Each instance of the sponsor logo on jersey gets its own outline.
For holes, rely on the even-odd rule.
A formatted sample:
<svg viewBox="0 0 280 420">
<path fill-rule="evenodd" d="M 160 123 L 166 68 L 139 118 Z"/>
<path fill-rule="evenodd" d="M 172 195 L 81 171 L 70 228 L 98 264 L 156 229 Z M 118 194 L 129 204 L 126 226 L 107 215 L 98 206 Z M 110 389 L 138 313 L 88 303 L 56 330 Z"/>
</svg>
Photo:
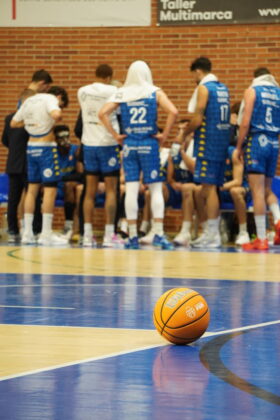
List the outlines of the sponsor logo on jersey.
<svg viewBox="0 0 280 420">
<path fill-rule="evenodd" d="M 46 178 L 50 178 L 53 174 L 53 173 L 52 169 L 48 168 L 44 170 L 43 173 L 44 177 Z"/>
</svg>

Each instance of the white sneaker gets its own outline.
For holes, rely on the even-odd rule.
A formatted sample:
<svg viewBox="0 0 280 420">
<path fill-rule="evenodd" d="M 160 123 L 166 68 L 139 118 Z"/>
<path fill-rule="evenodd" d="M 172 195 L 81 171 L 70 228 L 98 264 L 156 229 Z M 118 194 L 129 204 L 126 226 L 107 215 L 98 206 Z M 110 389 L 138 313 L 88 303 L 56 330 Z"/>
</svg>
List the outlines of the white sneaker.
<svg viewBox="0 0 280 420">
<path fill-rule="evenodd" d="M 70 228 L 64 228 L 63 231 L 60 236 L 62 236 L 69 241 L 70 241 L 71 238 L 73 234 L 73 230 Z"/>
<path fill-rule="evenodd" d="M 33 234 L 33 233 L 24 232 L 21 239 L 21 243 L 24 244 L 32 244 L 36 243 L 36 240 L 34 235 Z"/>
<path fill-rule="evenodd" d="M 113 234 L 105 236 L 104 237 L 102 246 L 106 248 L 111 248 L 124 247 L 124 240 L 117 235 L 118 234 L 113 233 Z"/>
<path fill-rule="evenodd" d="M 199 237 L 194 240 L 193 240 L 190 242 L 191 246 L 196 247 L 200 247 L 200 245 L 204 243 L 206 240 L 207 236 L 207 232 L 206 231 L 202 233 Z"/>
<path fill-rule="evenodd" d="M 203 233 L 197 240 L 192 242 L 191 245 L 195 248 L 217 248 L 221 247 L 222 241 L 221 242 L 221 237 L 219 233 L 212 234 L 208 232 L 207 233 Z"/>
<path fill-rule="evenodd" d="M 153 244 L 153 240 L 155 235 L 153 231 L 151 229 L 146 235 L 139 239 L 139 243 L 145 245 L 151 245 Z"/>
<path fill-rule="evenodd" d="M 185 246 L 185 247 L 189 246 L 191 237 L 189 232 L 179 232 L 175 237 L 173 241 L 176 246 Z"/>
<path fill-rule="evenodd" d="M 221 247 L 222 243 L 221 237 L 219 232 L 213 234 L 209 233 L 208 236 L 205 246 L 207 248 L 217 248 Z"/>
<path fill-rule="evenodd" d="M 39 236 L 38 243 L 40 245 L 54 246 L 59 245 L 66 245 L 69 243 L 68 239 L 67 239 L 61 235 L 53 234 L 55 233 L 52 233 L 48 234 L 42 234 Z"/>
<path fill-rule="evenodd" d="M 90 235 L 84 235 L 83 238 L 83 244 L 82 242 L 83 247 L 96 247 L 97 243 L 95 237 Z"/>
<path fill-rule="evenodd" d="M 250 242 L 250 238 L 248 232 L 246 231 L 242 232 L 240 232 L 237 237 L 235 241 L 236 246 L 237 245 L 241 245 L 240 246 L 246 243 L 249 243 Z"/>
<path fill-rule="evenodd" d="M 268 232 L 267 233 L 267 237 L 269 245 L 274 245 L 275 232 L 274 231 L 270 231 Z"/>
</svg>

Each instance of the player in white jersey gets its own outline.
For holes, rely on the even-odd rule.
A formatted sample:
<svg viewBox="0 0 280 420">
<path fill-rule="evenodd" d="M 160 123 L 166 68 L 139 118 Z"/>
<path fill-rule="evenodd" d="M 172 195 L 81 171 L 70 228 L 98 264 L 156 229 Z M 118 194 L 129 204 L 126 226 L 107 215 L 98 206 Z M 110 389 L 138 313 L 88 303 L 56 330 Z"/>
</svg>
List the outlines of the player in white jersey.
<svg viewBox="0 0 280 420">
<path fill-rule="evenodd" d="M 68 242 L 54 235 L 52 229 L 53 212 L 57 188 L 57 183 L 60 178 L 60 170 L 58 160 L 57 146 L 54 139 L 53 128 L 54 124 L 62 118 L 62 108 L 67 106 L 68 102 L 68 96 L 66 91 L 62 87 L 54 86 L 50 88 L 49 93 L 42 93 L 34 95 L 26 100 L 14 116 L 11 122 L 11 127 L 14 128 L 24 126 L 25 130 L 29 133 L 29 138 L 27 151 L 28 173 L 28 187 L 24 207 L 24 230 L 22 238 L 22 243 L 27 244 L 34 243 L 35 239 L 33 235 L 32 226 L 36 196 L 39 192 L 41 183 L 44 187 L 42 208 L 43 216 L 43 221 L 42 232 L 38 241 L 39 244 L 47 245 L 54 244 L 64 244 Z"/>
<path fill-rule="evenodd" d="M 120 239 L 114 234 L 114 226 L 117 203 L 117 186 L 119 178 L 120 166 L 120 162 L 119 145 L 112 135 L 107 131 L 98 118 L 98 112 L 108 100 L 118 89 L 111 84 L 113 73 L 112 68 L 106 64 L 102 64 L 97 67 L 95 73 L 96 79 L 94 83 L 81 87 L 78 91 L 78 98 L 81 109 L 82 117 L 82 140 L 84 155 L 84 165 L 86 177 L 86 187 L 83 210 L 84 210 L 84 231 L 83 246 L 95 246 L 96 242 L 93 236 L 92 223 L 92 217 L 94 205 L 94 199 L 96 194 L 100 176 L 104 176 L 106 197 L 105 204 L 105 211 L 106 217 L 105 232 L 103 242 L 103 247 L 112 247 L 121 243 Z M 112 113 L 111 122 L 116 132 L 119 132 L 119 126 L 116 113 Z"/>
</svg>

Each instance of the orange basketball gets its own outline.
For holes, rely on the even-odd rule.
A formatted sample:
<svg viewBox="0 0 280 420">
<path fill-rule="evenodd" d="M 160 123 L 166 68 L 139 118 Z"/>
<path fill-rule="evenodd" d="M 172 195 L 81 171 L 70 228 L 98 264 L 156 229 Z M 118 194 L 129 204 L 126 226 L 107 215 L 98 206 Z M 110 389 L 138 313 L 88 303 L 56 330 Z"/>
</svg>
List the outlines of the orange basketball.
<svg viewBox="0 0 280 420">
<path fill-rule="evenodd" d="M 210 318 L 210 314 L 207 302 L 197 291 L 186 288 L 174 288 L 164 293 L 157 301 L 154 308 L 153 318 L 155 326 L 159 333 L 169 341 L 175 344 L 188 344 L 196 340 L 203 335 L 208 326 Z"/>
</svg>

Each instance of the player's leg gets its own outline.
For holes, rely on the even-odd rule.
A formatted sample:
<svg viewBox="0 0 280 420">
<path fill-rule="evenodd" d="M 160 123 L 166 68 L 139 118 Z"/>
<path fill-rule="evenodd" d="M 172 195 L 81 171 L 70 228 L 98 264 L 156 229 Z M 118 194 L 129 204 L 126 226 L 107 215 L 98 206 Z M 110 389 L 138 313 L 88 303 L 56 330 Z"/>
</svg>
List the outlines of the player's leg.
<svg viewBox="0 0 280 420">
<path fill-rule="evenodd" d="M 243 247 L 244 250 L 248 250 L 257 249 L 262 250 L 268 249 L 268 242 L 266 238 L 266 213 L 265 190 L 265 175 L 261 173 L 249 173 L 248 177 L 254 206 L 254 217 L 256 228 L 257 235 L 257 239 L 250 243 L 244 244 Z"/>
<path fill-rule="evenodd" d="M 85 193 L 83 205 L 84 227 L 83 246 L 90 246 L 95 245 L 95 241 L 93 238 L 93 232 L 92 221 L 93 217 L 94 205 L 95 196 L 97 191 L 99 180 L 99 175 L 86 174 L 85 181 Z"/>
<path fill-rule="evenodd" d="M 131 249 L 138 249 L 139 247 L 137 230 L 138 208 L 138 197 L 140 185 L 140 171 L 141 171 L 138 153 L 138 149 L 137 142 L 125 138 L 123 152 L 123 166 L 125 178 L 125 210 L 128 226 L 128 233 L 129 237 L 126 244 L 126 248 Z"/>
<path fill-rule="evenodd" d="M 76 194 L 75 194 L 77 183 L 73 181 L 69 181 L 64 183 L 64 211 L 65 219 L 63 231 L 64 235 L 69 239 L 71 238 L 73 232 L 74 214 L 76 206 Z"/>
<path fill-rule="evenodd" d="M 116 235 L 115 230 L 115 222 L 117 207 L 117 191 L 119 179 L 119 169 L 109 175 L 104 174 L 105 188 L 106 197 L 105 202 L 105 212 L 106 218 L 105 225 L 105 229 L 103 241 L 103 247 L 112 247 L 122 245 L 123 241 Z"/>
<path fill-rule="evenodd" d="M 21 241 L 24 244 L 34 243 L 35 242 L 35 238 L 33 234 L 33 226 L 32 228 L 33 223 L 35 206 L 36 197 L 37 197 L 40 187 L 40 183 L 29 183 L 28 186 L 25 198 L 24 207 L 24 229 Z"/>
<path fill-rule="evenodd" d="M 163 226 L 165 205 L 164 201 L 162 184 L 162 178 L 160 174 L 160 162 L 159 145 L 157 139 L 151 138 L 143 142 L 139 151 L 139 157 L 141 164 L 141 168 L 143 172 L 143 182 L 148 185 L 151 195 L 151 208 L 153 219 L 153 227 L 155 235 L 153 242 L 154 246 L 164 249 L 173 249 L 173 245 L 165 238 Z"/>
<path fill-rule="evenodd" d="M 235 245 L 242 245 L 249 242 L 250 238 L 247 229 L 247 206 L 245 196 L 246 198 L 246 189 L 241 186 L 239 187 L 235 187 L 231 188 L 230 192 L 234 205 L 236 212 L 237 217 L 239 226 L 239 233 L 235 241 Z"/>
<path fill-rule="evenodd" d="M 195 184 L 191 183 L 186 183 L 182 185 L 182 202 L 183 220 L 180 232 L 179 232 L 174 239 L 174 244 L 181 246 L 188 246 L 190 242 L 191 238 L 191 230 L 193 218 L 194 210 L 194 196 Z"/>
</svg>

